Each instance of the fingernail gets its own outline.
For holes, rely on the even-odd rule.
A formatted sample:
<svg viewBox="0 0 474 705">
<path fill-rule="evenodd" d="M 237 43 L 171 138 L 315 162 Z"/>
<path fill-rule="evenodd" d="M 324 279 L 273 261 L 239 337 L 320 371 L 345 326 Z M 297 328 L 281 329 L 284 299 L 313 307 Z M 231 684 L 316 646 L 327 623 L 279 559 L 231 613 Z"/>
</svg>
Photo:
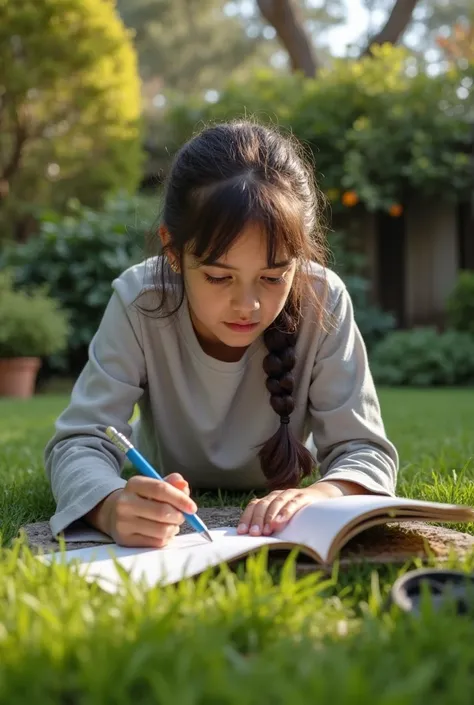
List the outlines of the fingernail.
<svg viewBox="0 0 474 705">
<path fill-rule="evenodd" d="M 275 517 L 275 521 L 278 523 L 285 521 L 285 518 L 283 514 L 279 514 Z"/>
<path fill-rule="evenodd" d="M 196 513 L 197 511 L 197 505 L 193 503 L 188 505 L 188 512 L 191 513 Z"/>
<path fill-rule="evenodd" d="M 272 530 L 269 524 L 265 524 L 263 531 L 264 534 L 270 534 Z"/>
<path fill-rule="evenodd" d="M 253 525 L 250 530 L 250 533 L 255 534 L 260 534 L 260 527 L 257 525 Z"/>
<path fill-rule="evenodd" d="M 242 524 L 239 524 L 237 529 L 238 533 L 247 533 L 248 528 L 246 524 L 244 523 L 240 523 Z"/>
</svg>

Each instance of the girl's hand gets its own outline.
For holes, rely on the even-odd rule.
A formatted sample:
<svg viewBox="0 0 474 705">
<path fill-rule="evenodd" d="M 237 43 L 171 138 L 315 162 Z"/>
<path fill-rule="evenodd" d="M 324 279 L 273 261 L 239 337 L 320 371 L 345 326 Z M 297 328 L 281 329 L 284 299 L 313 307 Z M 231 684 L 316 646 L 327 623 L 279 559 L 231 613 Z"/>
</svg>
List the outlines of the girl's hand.
<svg viewBox="0 0 474 705">
<path fill-rule="evenodd" d="M 313 486 L 308 488 L 298 489 L 277 490 L 260 499 L 255 499 L 250 502 L 243 513 L 237 530 L 239 534 L 249 534 L 254 536 L 265 535 L 270 535 L 275 531 L 281 531 L 297 511 L 318 499 L 328 499 L 328 494 L 319 488 Z"/>
<path fill-rule="evenodd" d="M 317 500 L 327 499 L 331 497 L 340 497 L 344 495 L 363 494 L 371 494 L 371 492 L 357 483 L 344 480 L 320 481 L 306 488 L 300 489 L 291 489 L 275 491 L 260 499 L 255 499 L 251 501 L 243 513 L 237 530 L 240 535 L 249 533 L 254 536 L 265 535 L 270 535 L 275 531 L 281 531 L 297 511 L 303 507 Z"/>
<path fill-rule="evenodd" d="M 240 535 L 249 533 L 253 536 L 270 535 L 275 531 L 281 531 L 297 511 L 307 505 L 319 500 L 357 494 L 372 494 L 369 490 L 357 483 L 345 480 L 325 480 L 316 483 L 306 488 L 274 491 L 262 498 L 252 500 L 243 513 L 237 530 Z"/>
<path fill-rule="evenodd" d="M 167 477 L 165 483 L 140 475 L 130 478 L 125 487 L 111 494 L 105 499 L 101 508 L 102 517 L 100 523 L 117 544 L 126 546 L 162 548 L 179 532 L 179 527 L 185 521 L 182 512 L 194 513 L 198 510 L 194 502 L 189 496 L 189 486 L 182 476 L 176 473 Z"/>
</svg>

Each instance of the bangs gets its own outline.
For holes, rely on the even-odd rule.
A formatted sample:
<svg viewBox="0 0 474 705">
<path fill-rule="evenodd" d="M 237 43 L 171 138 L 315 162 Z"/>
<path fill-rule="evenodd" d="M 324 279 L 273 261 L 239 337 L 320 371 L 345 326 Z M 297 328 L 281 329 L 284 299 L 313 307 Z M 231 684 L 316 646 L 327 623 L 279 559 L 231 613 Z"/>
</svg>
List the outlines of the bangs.
<svg viewBox="0 0 474 705">
<path fill-rule="evenodd" d="M 298 203 L 284 187 L 260 181 L 253 176 L 244 175 L 200 190 L 194 194 L 190 210 L 190 221 L 193 225 L 193 232 L 189 234 L 190 253 L 200 260 L 203 264 L 210 265 L 219 260 L 235 243 L 248 225 L 257 225 L 267 236 L 267 264 L 270 269 L 277 263 L 277 258 L 297 258 L 305 253 L 307 246 L 307 240 L 304 229 L 304 216 Z"/>
</svg>

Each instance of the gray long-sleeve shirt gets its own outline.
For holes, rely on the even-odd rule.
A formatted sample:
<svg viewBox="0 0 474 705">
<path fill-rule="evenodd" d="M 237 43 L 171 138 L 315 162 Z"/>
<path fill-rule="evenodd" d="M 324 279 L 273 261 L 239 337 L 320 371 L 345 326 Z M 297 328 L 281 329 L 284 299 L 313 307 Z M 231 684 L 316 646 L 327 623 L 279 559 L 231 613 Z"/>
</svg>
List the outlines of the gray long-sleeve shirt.
<svg viewBox="0 0 474 705">
<path fill-rule="evenodd" d="M 131 417 L 136 403 L 140 408 L 140 420 L 133 432 L 133 443 L 161 473 L 180 472 L 193 487 L 248 490 L 264 488 L 265 482 L 257 454 L 260 445 L 276 432 L 280 421 L 270 405 L 262 363 L 267 352 L 262 339 L 257 339 L 238 362 L 223 362 L 209 356 L 201 348 L 192 325 L 186 300 L 173 318 L 161 318 L 140 312 L 133 304 L 148 308 L 156 304 L 149 260 L 128 269 L 112 283 L 113 292 L 98 329 L 90 344 L 88 361 L 76 382 L 69 405 L 56 421 L 56 432 L 45 448 L 45 467 L 58 508 L 49 523 L 55 536 L 82 517 L 111 492 L 125 486 L 121 473 L 125 457 L 110 441 L 104 431 L 110 424 L 129 437 L 132 433 Z M 312 449 L 322 478 L 353 481 L 376 493 L 394 495 L 398 465 L 397 451 L 386 435 L 363 341 L 354 320 L 352 302 L 343 282 L 332 270 L 325 270 L 328 286 L 327 306 L 335 323 L 325 332 L 308 308 L 302 320 L 297 339 L 294 392 L 295 407 L 290 424 L 292 431 Z M 321 269 L 314 265 L 315 287 L 319 287 Z"/>
</svg>

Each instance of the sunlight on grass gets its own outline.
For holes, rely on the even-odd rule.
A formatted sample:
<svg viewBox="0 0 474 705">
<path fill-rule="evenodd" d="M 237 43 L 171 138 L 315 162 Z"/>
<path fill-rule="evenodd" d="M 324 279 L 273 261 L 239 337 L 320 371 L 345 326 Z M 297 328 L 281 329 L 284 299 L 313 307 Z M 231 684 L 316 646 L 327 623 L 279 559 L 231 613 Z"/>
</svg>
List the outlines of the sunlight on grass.
<svg viewBox="0 0 474 705">
<path fill-rule="evenodd" d="M 18 541 L 13 550 L 0 552 L 0 703 L 30 704 L 33 683 L 36 702 L 128 705 L 134 703 L 247 705 L 332 702 L 343 705 L 374 702 L 395 705 L 419 705 L 426 703 L 469 703 L 474 665 L 474 619 L 456 616 L 451 602 L 437 612 L 426 599 L 420 616 L 406 615 L 386 603 L 386 594 L 374 573 L 364 594 L 350 585 L 340 590 L 334 578 L 315 573 L 295 580 L 294 562 L 288 560 L 279 576 L 271 576 L 264 552 L 247 560 L 246 570 L 235 573 L 226 568 L 175 585 L 147 590 L 127 580 L 119 594 L 109 595 L 64 566 L 41 564 Z M 474 560 L 463 569 L 473 570 Z"/>
<path fill-rule="evenodd" d="M 7 431 L 3 430 L 5 431 L 0 431 L 0 443 L 4 443 L 22 440 L 25 440 L 25 436 L 28 434 L 24 431 Z"/>
<path fill-rule="evenodd" d="M 397 447 L 400 455 L 399 494 L 432 500 L 474 502 L 474 434 L 472 430 L 472 410 L 474 406 L 474 394 L 472 390 L 444 390 L 380 389 L 379 393 L 383 415 L 388 435 Z M 0 517 L 5 541 L 16 534 L 21 523 L 49 518 L 54 505 L 43 471 L 42 456 L 44 447 L 54 432 L 54 421 L 70 400 L 67 395 L 39 395 L 30 400 L 0 399 L 0 477 L 2 481 L 0 496 Z M 246 505 L 252 494 L 205 492 L 196 497 L 202 506 Z M 457 479 L 453 482 L 453 471 Z"/>
<path fill-rule="evenodd" d="M 79 576 L 68 566 L 46 566 L 37 561 L 21 540 L 11 541 L 23 524 L 50 518 L 54 504 L 41 461 L 44 447 L 54 431 L 54 421 L 69 400 L 65 395 L 45 395 L 26 401 L 0 400 L 0 523 L 5 547 L 0 552 L 0 702 L 18 705 L 28 702 L 102 704 L 149 703 L 204 705 L 247 705 L 299 703 L 333 701 L 339 705 L 377 702 L 389 705 L 419 705 L 430 702 L 469 703 L 474 669 L 474 619 L 457 617 L 449 603 L 440 614 L 429 603 L 418 618 L 388 608 L 387 598 L 396 576 L 420 564 L 416 558 L 402 567 L 358 565 L 339 571 L 336 564 L 332 576 L 317 572 L 297 580 L 291 562 L 277 572 L 267 564 L 264 551 L 233 572 L 225 568 L 173 586 L 146 590 L 128 580 L 118 595 L 109 595 Z M 380 390 L 380 396 L 387 432 L 399 450 L 401 462 L 398 493 L 415 497 L 474 505 L 474 435 L 472 431 L 473 392 L 461 390 Z M 251 495 L 205 492 L 197 500 L 203 505 L 245 504 Z M 447 565 L 470 574 L 474 571 L 474 554 L 461 560 L 453 555 Z M 458 528 L 474 533 L 474 524 Z"/>
</svg>

